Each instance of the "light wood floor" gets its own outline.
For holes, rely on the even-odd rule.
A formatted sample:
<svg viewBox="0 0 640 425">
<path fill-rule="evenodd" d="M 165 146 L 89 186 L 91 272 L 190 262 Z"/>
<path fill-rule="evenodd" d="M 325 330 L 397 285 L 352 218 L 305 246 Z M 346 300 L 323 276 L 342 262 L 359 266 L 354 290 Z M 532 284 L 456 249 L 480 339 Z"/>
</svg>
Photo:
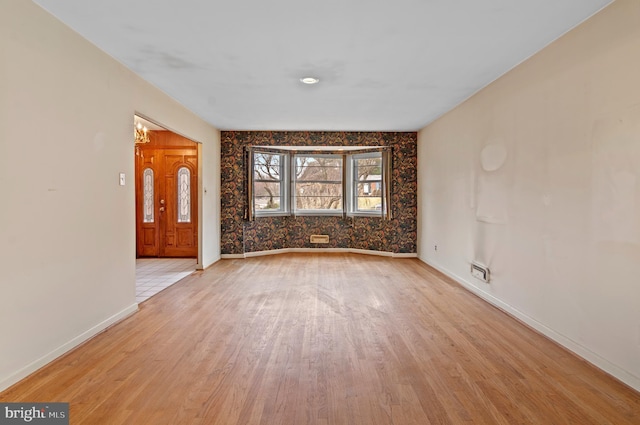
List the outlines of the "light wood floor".
<svg viewBox="0 0 640 425">
<path fill-rule="evenodd" d="M 418 260 L 335 254 L 294 254 L 238 260 L 223 260 L 206 271 L 196 273 L 142 304 L 139 312 L 1 394 L 0 401 L 70 401 L 71 424 L 293 424 L 421 424 L 640 424 L 640 395 L 472 295 Z"/>
</svg>

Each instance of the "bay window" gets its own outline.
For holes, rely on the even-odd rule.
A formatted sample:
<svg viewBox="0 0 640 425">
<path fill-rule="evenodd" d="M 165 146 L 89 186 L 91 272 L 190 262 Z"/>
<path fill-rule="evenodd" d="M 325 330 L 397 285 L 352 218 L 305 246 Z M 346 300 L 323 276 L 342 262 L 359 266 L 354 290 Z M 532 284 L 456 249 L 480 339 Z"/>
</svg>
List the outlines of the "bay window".
<svg viewBox="0 0 640 425">
<path fill-rule="evenodd" d="M 391 219 L 389 202 L 390 196 L 390 149 L 382 147 L 370 148 L 330 148 L 320 149 L 295 147 L 249 147 L 247 153 L 247 198 L 249 207 L 247 217 L 250 221 L 257 217 L 275 215 L 326 215 L 357 216 L 376 216 L 387 219 Z"/>
</svg>

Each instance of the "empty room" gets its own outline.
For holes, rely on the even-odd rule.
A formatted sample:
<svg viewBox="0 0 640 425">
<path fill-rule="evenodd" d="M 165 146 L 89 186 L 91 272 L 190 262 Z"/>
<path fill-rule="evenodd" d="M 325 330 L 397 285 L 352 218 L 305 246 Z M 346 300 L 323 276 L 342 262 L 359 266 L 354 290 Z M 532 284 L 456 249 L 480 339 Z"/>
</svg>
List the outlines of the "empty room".
<svg viewBox="0 0 640 425">
<path fill-rule="evenodd" d="M 0 236 L 0 423 L 103 424 L 640 424 L 640 49 L 640 4 L 637 0 L 445 1 L 182 1 L 0 0 L 0 185 L 3 196 Z"/>
</svg>

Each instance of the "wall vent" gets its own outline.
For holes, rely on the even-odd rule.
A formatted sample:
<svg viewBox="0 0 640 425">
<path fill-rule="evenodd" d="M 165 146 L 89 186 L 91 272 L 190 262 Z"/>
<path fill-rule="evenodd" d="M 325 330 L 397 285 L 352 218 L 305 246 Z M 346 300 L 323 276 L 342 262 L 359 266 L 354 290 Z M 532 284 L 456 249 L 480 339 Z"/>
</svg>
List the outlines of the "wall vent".
<svg viewBox="0 0 640 425">
<path fill-rule="evenodd" d="M 310 243 L 317 243 L 322 244 L 329 243 L 329 236 L 327 235 L 311 235 L 310 238 Z"/>
<path fill-rule="evenodd" d="M 490 279 L 490 273 L 489 268 L 485 266 L 475 262 L 471 264 L 471 275 L 476 278 L 485 282 L 489 283 Z"/>
</svg>

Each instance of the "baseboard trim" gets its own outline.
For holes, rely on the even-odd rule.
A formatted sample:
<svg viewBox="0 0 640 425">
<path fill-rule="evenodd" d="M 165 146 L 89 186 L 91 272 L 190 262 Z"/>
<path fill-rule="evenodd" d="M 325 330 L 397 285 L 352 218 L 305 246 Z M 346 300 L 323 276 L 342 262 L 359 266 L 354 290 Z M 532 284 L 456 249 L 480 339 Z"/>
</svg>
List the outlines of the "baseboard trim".
<svg viewBox="0 0 640 425">
<path fill-rule="evenodd" d="M 416 253 L 394 253 L 393 256 L 393 258 L 418 258 L 418 254 Z"/>
<path fill-rule="evenodd" d="M 221 254 L 221 259 L 244 259 L 246 255 L 242 254 Z"/>
<path fill-rule="evenodd" d="M 220 261 L 221 257 L 218 257 L 207 264 L 205 265 L 199 265 L 199 266 L 196 270 L 202 271 L 207 269 L 215 264 L 219 261 Z"/>
<path fill-rule="evenodd" d="M 395 258 L 418 258 L 417 253 L 395 253 L 383 251 L 368 250 L 352 248 L 285 248 L 281 249 L 278 249 L 262 251 L 249 252 L 242 254 L 222 254 L 220 259 L 241 259 L 255 257 L 288 253 L 353 253 L 369 255 L 380 256 Z"/>
<path fill-rule="evenodd" d="M 445 268 L 433 264 L 419 257 L 422 262 L 435 269 L 452 279 L 477 296 L 511 316 L 522 322 L 536 331 L 557 343 L 598 368 L 635 390 L 640 392 L 640 378 L 605 359 L 599 355 L 568 337 L 550 328 L 512 306 L 504 302 L 483 290 L 472 284 L 463 278 Z"/>
<path fill-rule="evenodd" d="M 135 303 L 126 308 L 96 325 L 64 344 L 36 360 L 14 373 L 0 381 L 0 391 L 3 391 L 23 379 L 35 372 L 39 369 L 87 341 L 99 333 L 118 322 L 123 320 L 138 311 L 138 304 Z"/>
</svg>

